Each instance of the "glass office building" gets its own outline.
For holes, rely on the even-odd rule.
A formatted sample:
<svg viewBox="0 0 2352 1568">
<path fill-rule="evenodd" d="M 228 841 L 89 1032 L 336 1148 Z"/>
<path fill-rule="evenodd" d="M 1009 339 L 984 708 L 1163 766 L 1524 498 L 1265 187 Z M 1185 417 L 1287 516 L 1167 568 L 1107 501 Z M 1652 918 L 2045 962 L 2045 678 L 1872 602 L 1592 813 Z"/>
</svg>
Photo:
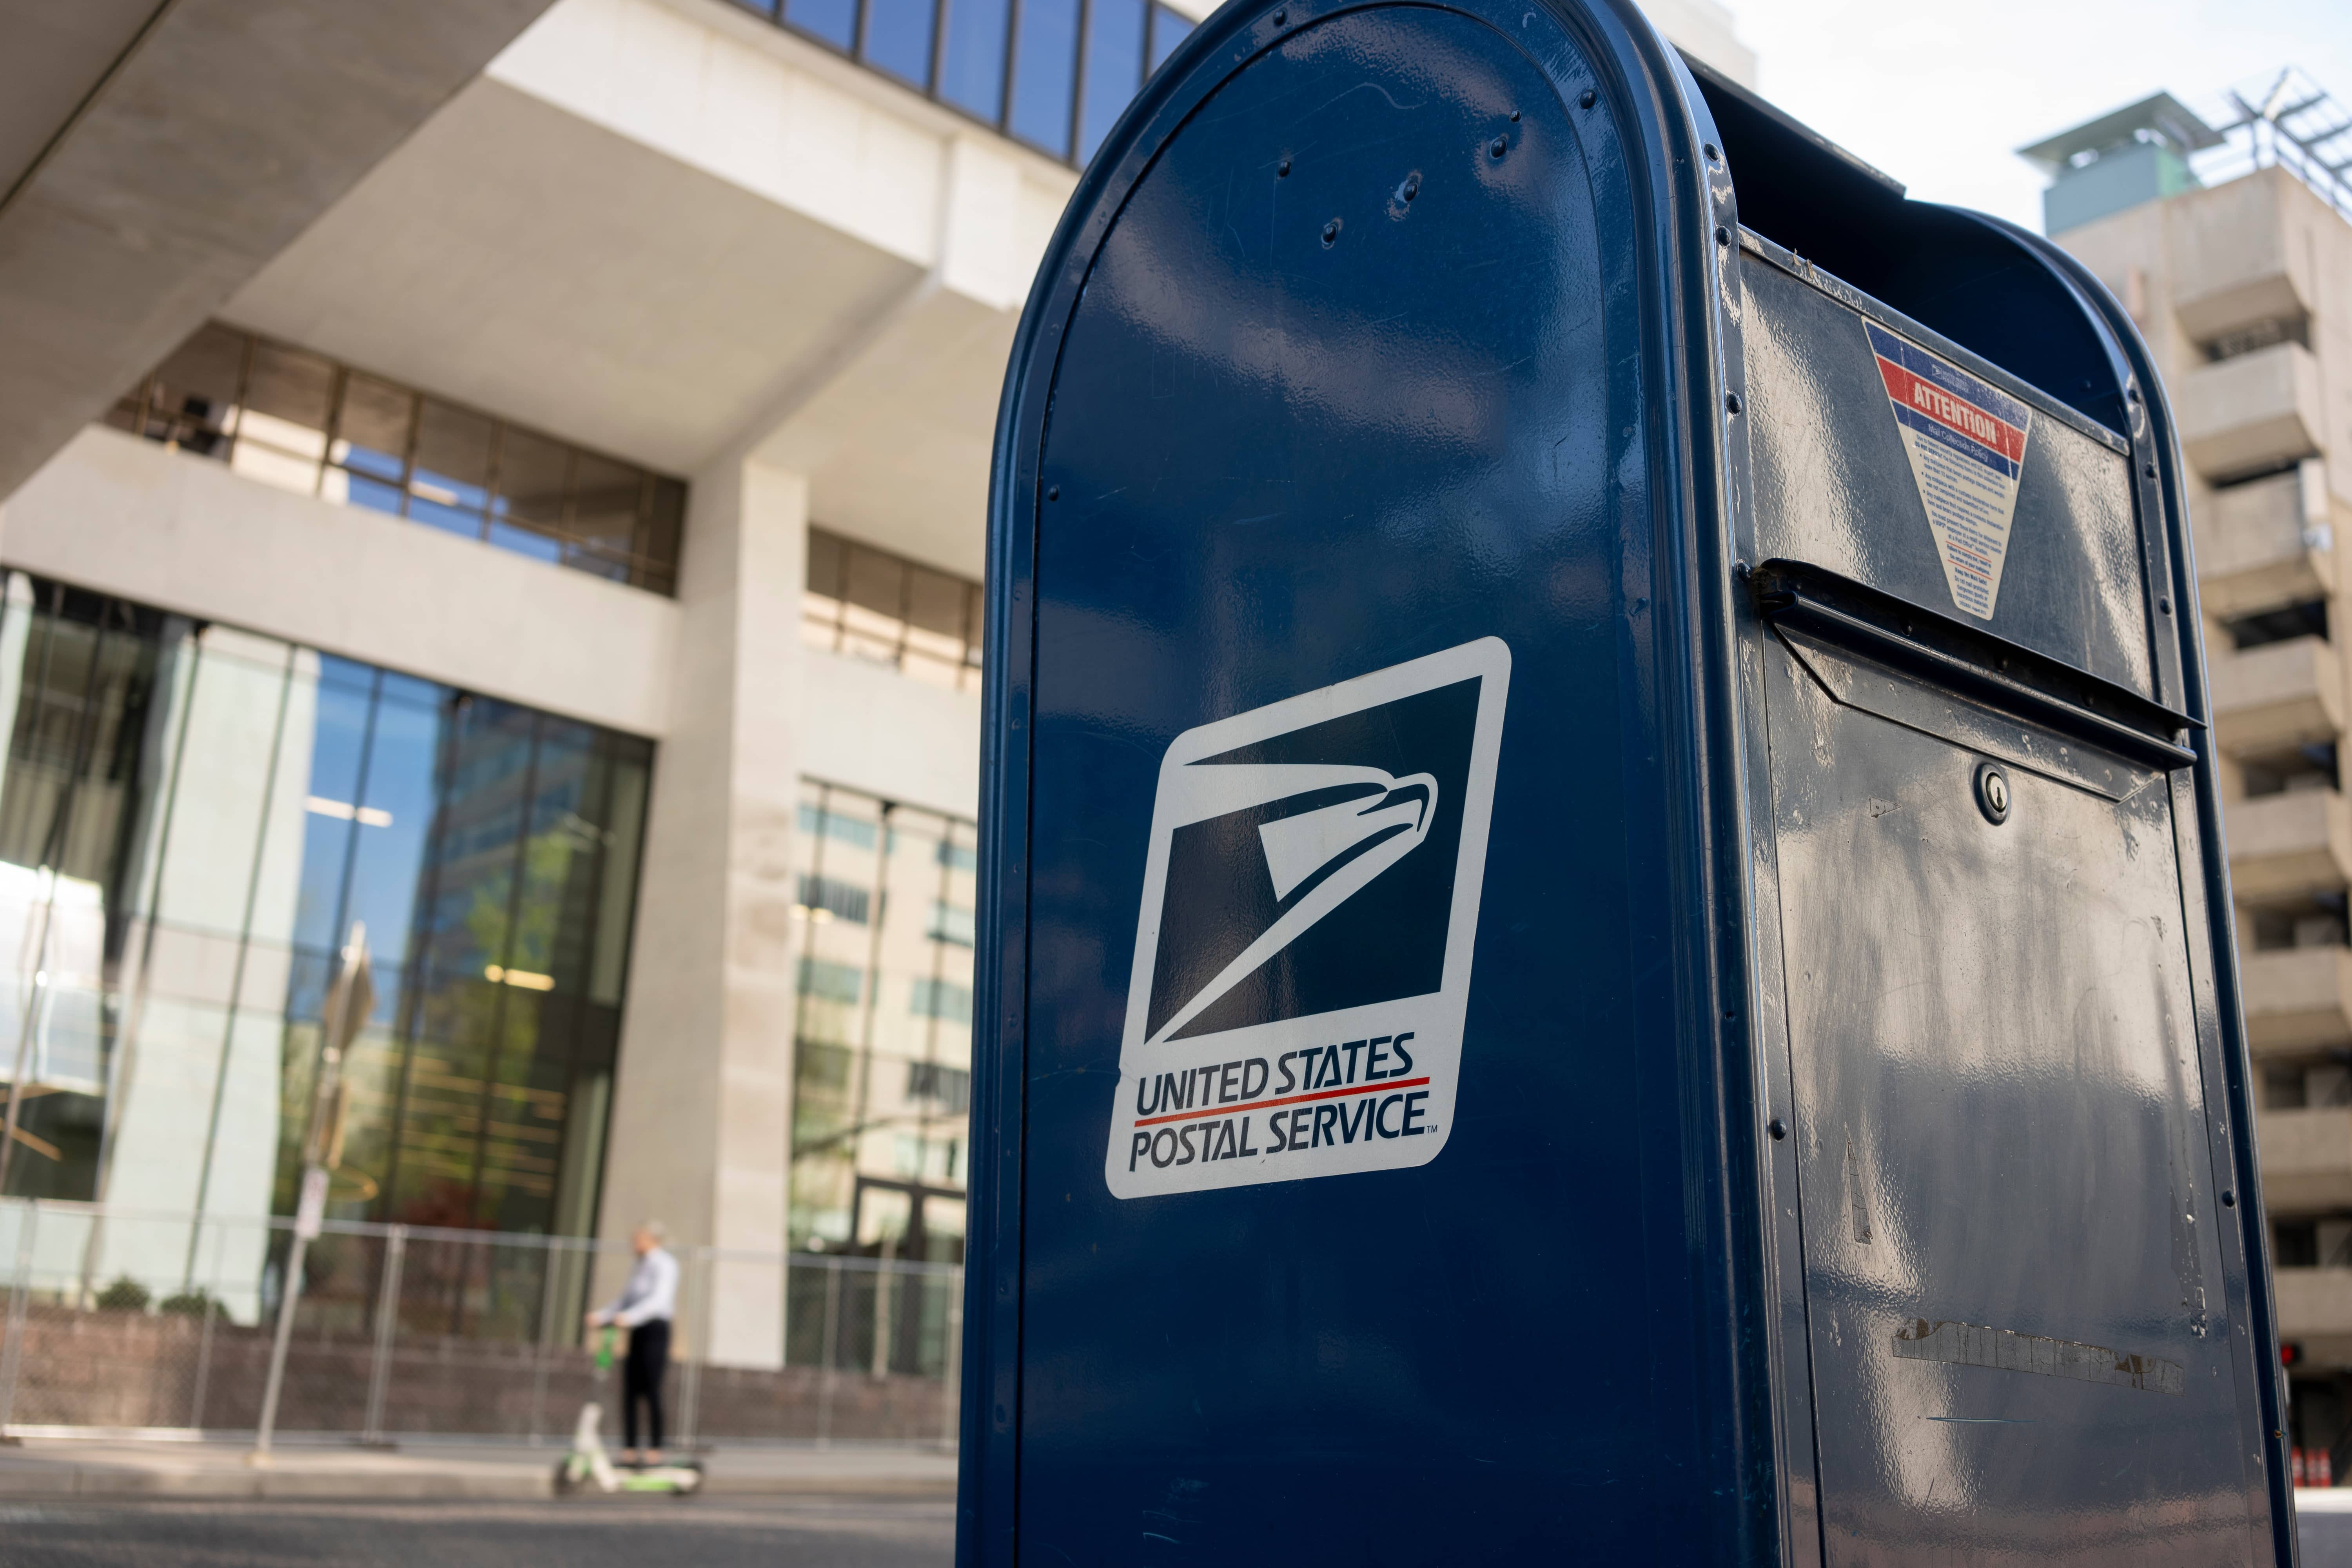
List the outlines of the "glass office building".
<svg viewBox="0 0 2352 1568">
<path fill-rule="evenodd" d="M 970 1100 L 976 840 L 973 823 L 819 783 L 807 783 L 798 812 L 796 919 L 803 924 L 798 994 L 791 1226 L 793 1248 L 944 1263 L 962 1261 Z"/>
<path fill-rule="evenodd" d="M 802 37 L 834 49 L 943 105 L 1075 167 L 1084 167 L 1132 97 L 1195 26 L 1189 17 L 1155 0 L 733 0 Z"/>
<path fill-rule="evenodd" d="M 284 343 L 214 321 L 195 333 L 110 409 L 105 423 L 280 489 L 394 516 L 498 548 L 667 595 L 675 594 L 687 494 L 684 482 Z"/>
<path fill-rule="evenodd" d="M 651 762 L 651 742 L 228 627 L 202 623 L 13 573 L 0 607 L 0 712 L 14 716 L 0 772 L 0 1072 L 22 1080 L 23 1130 L 5 1179 L 10 1194 L 103 1199 L 130 1208 L 237 1217 L 291 1212 L 298 1155 L 336 952 L 360 924 L 374 963 L 376 1005 L 353 1049 L 346 1138 L 329 1211 L 341 1217 L 578 1235 L 593 1230 Z"/>
</svg>

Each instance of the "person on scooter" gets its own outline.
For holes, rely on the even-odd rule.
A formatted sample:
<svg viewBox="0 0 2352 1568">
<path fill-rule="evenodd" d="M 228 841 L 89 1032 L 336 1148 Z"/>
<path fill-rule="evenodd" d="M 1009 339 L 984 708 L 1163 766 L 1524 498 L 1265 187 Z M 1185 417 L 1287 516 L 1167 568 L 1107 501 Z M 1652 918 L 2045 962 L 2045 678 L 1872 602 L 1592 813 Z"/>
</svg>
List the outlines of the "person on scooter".
<svg viewBox="0 0 2352 1568">
<path fill-rule="evenodd" d="M 662 1387 L 667 1369 L 679 1272 L 677 1262 L 663 1245 L 667 1238 L 664 1226 L 648 1220 L 635 1229 L 632 1243 L 638 1260 L 623 1291 L 610 1305 L 586 1314 L 590 1331 L 610 1322 L 630 1331 L 623 1379 L 624 1466 L 635 1466 L 641 1460 L 637 1441 L 639 1399 L 646 1405 L 648 1444 L 642 1453 L 645 1464 L 660 1465 L 663 1436 Z"/>
</svg>

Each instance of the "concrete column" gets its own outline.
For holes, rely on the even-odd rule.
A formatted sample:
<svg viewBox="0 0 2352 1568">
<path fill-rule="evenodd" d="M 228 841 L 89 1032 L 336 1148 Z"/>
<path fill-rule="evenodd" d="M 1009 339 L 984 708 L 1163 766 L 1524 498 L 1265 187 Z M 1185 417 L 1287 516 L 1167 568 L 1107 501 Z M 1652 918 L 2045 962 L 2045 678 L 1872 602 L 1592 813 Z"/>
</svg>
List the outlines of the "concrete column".
<svg viewBox="0 0 2352 1568">
<path fill-rule="evenodd" d="M 679 593 L 681 621 L 671 722 L 656 762 L 600 1221 L 603 1235 L 619 1239 L 647 1216 L 665 1220 L 676 1242 L 776 1254 L 785 1247 L 793 1077 L 793 887 L 790 864 L 800 784 L 796 760 L 808 486 L 801 475 L 732 457 L 694 479 Z M 713 1270 L 707 1341 L 699 1306 L 690 1302 L 679 1326 L 695 1352 L 731 1365 L 773 1367 L 782 1363 L 783 1272 L 776 1264 L 745 1264 Z M 618 1269 L 599 1270 L 600 1289 L 611 1289 Z"/>
</svg>

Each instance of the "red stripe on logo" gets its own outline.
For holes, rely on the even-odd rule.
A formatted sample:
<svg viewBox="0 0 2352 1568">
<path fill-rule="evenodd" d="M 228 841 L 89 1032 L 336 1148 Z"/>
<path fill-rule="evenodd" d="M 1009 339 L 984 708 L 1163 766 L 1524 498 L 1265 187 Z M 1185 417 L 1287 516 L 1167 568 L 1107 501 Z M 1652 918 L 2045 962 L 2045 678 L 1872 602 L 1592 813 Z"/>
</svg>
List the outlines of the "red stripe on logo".
<svg viewBox="0 0 2352 1568">
<path fill-rule="evenodd" d="M 2017 463 L 2021 463 L 2026 442 L 2025 431 L 1882 355 L 1876 358 L 1889 397 Z"/>
<path fill-rule="evenodd" d="M 1136 1120 L 1131 1125 L 1139 1127 L 1211 1117 L 1224 1117 L 1257 1110 L 1384 1091 L 1392 1089 L 1423 1086 L 1431 1081 L 1427 1076 L 1408 1079 L 1393 1079 L 1349 1088 L 1268 1099 Z"/>
</svg>

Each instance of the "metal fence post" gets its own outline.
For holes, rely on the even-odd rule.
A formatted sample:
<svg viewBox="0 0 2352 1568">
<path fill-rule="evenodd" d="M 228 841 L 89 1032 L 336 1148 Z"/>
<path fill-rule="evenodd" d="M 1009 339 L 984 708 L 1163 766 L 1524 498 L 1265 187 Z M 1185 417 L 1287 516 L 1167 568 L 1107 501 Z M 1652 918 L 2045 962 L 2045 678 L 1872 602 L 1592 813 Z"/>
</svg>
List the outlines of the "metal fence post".
<svg viewBox="0 0 2352 1568">
<path fill-rule="evenodd" d="M 196 1372 L 191 1396 L 189 1427 L 200 1433 L 203 1429 L 203 1415 L 208 1392 L 210 1363 L 215 1328 L 219 1314 L 220 1256 L 224 1244 L 225 1226 L 215 1226 L 215 1245 L 209 1285 L 197 1287 L 204 1292 L 205 1313 L 199 1345 Z M 193 1257 L 201 1243 L 202 1218 L 195 1222 L 198 1233 L 193 1239 L 188 1280 L 194 1282 Z"/>
<path fill-rule="evenodd" d="M 386 1231 L 383 1268 L 375 1311 L 374 1336 L 362 1444 L 383 1446 L 383 1416 L 397 1322 L 407 1228 L 405 1225 L 394 1223 Z"/>
<path fill-rule="evenodd" d="M 29 1298 L 34 1239 L 39 1213 L 38 1200 L 26 1200 L 18 1226 L 16 1254 L 12 1281 L 5 1347 L 0 1349 L 0 1442 L 9 1441 L 6 1432 L 11 1419 L 22 1359 L 21 1352 Z"/>
<path fill-rule="evenodd" d="M 820 1381 L 817 1446 L 822 1448 L 830 1447 L 833 1406 L 836 1372 L 842 1259 L 835 1257 L 828 1259 L 828 1278 L 822 1340 L 823 1369 Z"/>
<path fill-rule="evenodd" d="M 553 1330 L 553 1311 L 557 1298 L 558 1272 L 563 1259 L 562 1238 L 551 1236 L 541 1238 L 542 1259 L 542 1295 L 538 1319 L 538 1332 L 534 1358 L 533 1381 L 528 1438 L 532 1447 L 537 1447 L 542 1435 L 544 1404 Z"/>
<path fill-rule="evenodd" d="M 205 1299 L 196 1369 L 191 1397 L 189 1425 L 191 1430 L 201 1432 L 203 1428 L 203 1413 L 208 1390 L 209 1365 L 219 1302 L 208 1294 Z"/>
<path fill-rule="evenodd" d="M 293 1325 L 302 1284 L 310 1237 L 305 1218 L 297 1221 L 280 1288 L 278 1318 L 268 1364 L 255 1447 L 247 1458 L 249 1465 L 267 1466 L 269 1462 Z"/>
<path fill-rule="evenodd" d="M 961 1357 L 963 1307 L 963 1269 L 960 1265 L 948 1276 L 949 1294 L 946 1315 L 946 1339 L 943 1360 L 941 1445 L 953 1450 L 959 1443 Z"/>
<path fill-rule="evenodd" d="M 885 1237 L 874 1275 L 873 1342 L 870 1358 L 870 1375 L 878 1381 L 887 1376 L 890 1370 L 892 1342 L 895 1332 L 895 1293 L 898 1281 L 894 1253 L 894 1238 Z"/>
</svg>

